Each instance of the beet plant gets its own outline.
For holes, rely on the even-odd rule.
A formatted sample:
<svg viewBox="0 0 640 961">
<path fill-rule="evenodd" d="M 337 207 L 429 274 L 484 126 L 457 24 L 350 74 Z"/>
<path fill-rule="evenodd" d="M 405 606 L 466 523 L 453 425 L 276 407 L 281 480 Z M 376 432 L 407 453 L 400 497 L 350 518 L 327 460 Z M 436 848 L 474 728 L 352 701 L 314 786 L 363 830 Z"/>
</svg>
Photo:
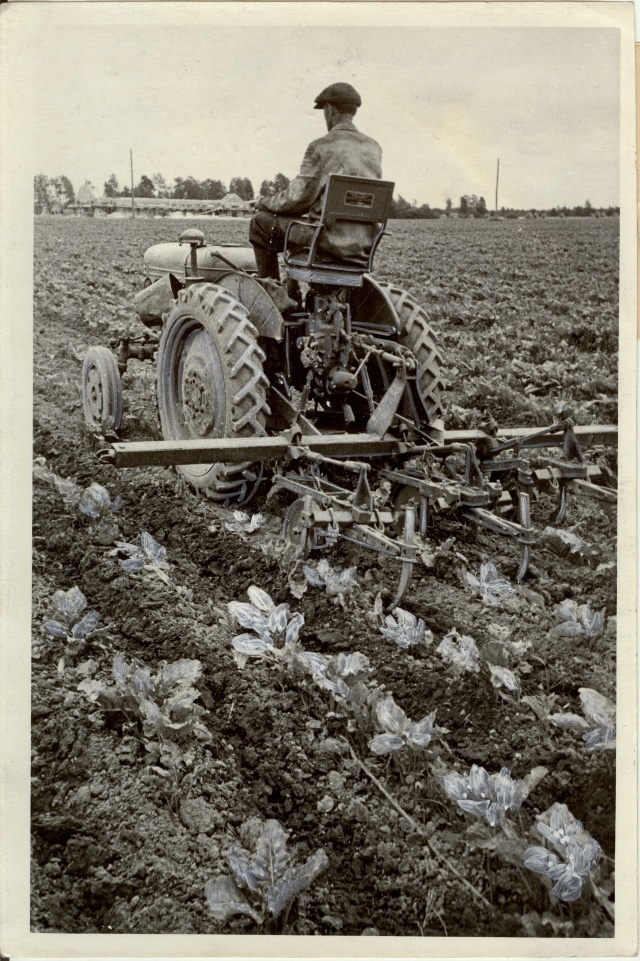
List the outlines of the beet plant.
<svg viewBox="0 0 640 961">
<path fill-rule="evenodd" d="M 88 639 L 94 632 L 100 619 L 99 611 L 93 609 L 83 613 L 88 605 L 85 595 L 76 586 L 67 591 L 57 590 L 54 595 L 54 603 L 57 609 L 57 619 L 47 620 L 43 626 L 48 633 L 66 641 L 63 657 L 59 660 L 58 669 L 63 672 L 67 659 L 71 659 L 84 650 Z"/>
<path fill-rule="evenodd" d="M 140 536 L 140 545 L 126 542 L 117 542 L 115 551 L 109 551 L 110 555 L 125 554 L 125 558 L 120 560 L 120 566 L 127 573 L 141 572 L 144 576 L 157 576 L 164 584 L 169 585 L 169 579 L 165 570 L 168 565 L 166 559 L 167 553 L 165 548 L 159 545 L 148 532 L 143 531 Z"/>
<path fill-rule="evenodd" d="M 538 845 L 528 848 L 524 853 L 524 865 L 531 870 L 550 879 L 554 882 L 551 893 L 560 900 L 571 902 L 580 899 L 585 881 L 599 864 L 602 854 L 600 846 L 584 828 L 582 823 L 576 820 L 564 804 L 555 804 L 551 809 L 549 823 L 537 822 L 536 828 L 546 841 L 554 847 L 560 854 Z"/>
<path fill-rule="evenodd" d="M 192 755 L 188 747 L 188 741 L 191 735 L 203 740 L 211 740 L 211 735 L 200 719 L 207 711 L 195 703 L 201 695 L 194 685 L 202 673 L 202 664 L 197 660 L 181 659 L 170 664 L 161 663 L 153 675 L 148 667 L 127 662 L 120 653 L 114 658 L 112 671 L 113 683 L 87 678 L 77 688 L 104 712 L 123 714 L 128 725 L 141 739 L 147 752 L 147 761 L 153 773 L 172 789 L 166 793 L 176 803 L 184 770 L 192 764 Z"/>
<path fill-rule="evenodd" d="M 279 821 L 271 818 L 264 823 L 255 845 L 255 850 L 252 854 L 236 841 L 227 849 L 227 860 L 234 877 L 222 875 L 208 882 L 205 889 L 208 906 L 216 920 L 224 922 L 234 915 L 244 915 L 250 917 L 263 933 L 286 934 L 288 930 L 289 914 L 295 900 L 330 864 L 322 847 L 303 864 L 295 863 L 295 854 L 287 846 L 288 836 Z"/>
<path fill-rule="evenodd" d="M 605 696 L 590 688 L 580 688 L 579 693 L 584 717 L 570 713 L 556 713 L 548 716 L 550 721 L 561 728 L 580 731 L 589 750 L 600 748 L 612 750 L 616 748 L 616 712 L 615 705 Z"/>
</svg>

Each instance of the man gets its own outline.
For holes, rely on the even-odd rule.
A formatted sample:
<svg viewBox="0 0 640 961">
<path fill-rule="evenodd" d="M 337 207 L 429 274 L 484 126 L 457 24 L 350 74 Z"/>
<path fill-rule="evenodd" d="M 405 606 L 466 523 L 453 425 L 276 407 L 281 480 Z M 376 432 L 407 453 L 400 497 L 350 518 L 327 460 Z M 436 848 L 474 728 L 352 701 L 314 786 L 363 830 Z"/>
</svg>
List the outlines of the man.
<svg viewBox="0 0 640 961">
<path fill-rule="evenodd" d="M 328 177 L 332 174 L 381 179 L 381 148 L 375 140 L 359 132 L 353 123 L 353 118 L 361 102 L 361 97 L 353 87 L 346 83 L 334 83 L 323 90 L 315 100 L 315 109 L 323 109 L 328 132 L 325 136 L 311 143 L 304 156 L 299 174 L 286 189 L 269 197 L 258 197 L 254 204 L 257 212 L 251 220 L 250 239 L 255 251 L 259 277 L 279 279 L 277 254 L 283 250 L 286 229 L 292 219 L 308 214 L 311 221 L 320 220 L 323 193 Z M 373 237 L 370 225 L 338 222 L 322 236 L 320 245 L 323 251 L 339 259 L 358 262 L 365 258 Z"/>
</svg>

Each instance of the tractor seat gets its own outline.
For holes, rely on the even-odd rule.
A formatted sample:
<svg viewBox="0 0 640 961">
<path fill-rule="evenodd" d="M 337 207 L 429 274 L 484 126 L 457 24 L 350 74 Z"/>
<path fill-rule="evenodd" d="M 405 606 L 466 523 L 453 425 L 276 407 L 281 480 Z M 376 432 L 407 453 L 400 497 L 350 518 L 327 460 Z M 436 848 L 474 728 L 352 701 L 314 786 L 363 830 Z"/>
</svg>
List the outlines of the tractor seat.
<svg viewBox="0 0 640 961">
<path fill-rule="evenodd" d="M 362 286 L 363 274 L 371 271 L 375 252 L 385 230 L 394 186 L 392 182 L 366 178 L 359 178 L 333 174 L 328 178 L 324 195 L 320 220 L 316 222 L 306 221 L 291 221 L 287 228 L 284 247 L 284 261 L 290 279 L 309 283 L 356 287 Z M 333 229 L 339 230 L 341 225 L 350 223 L 369 226 L 373 238 L 361 257 L 350 259 L 337 258 L 322 248 L 323 237 Z"/>
</svg>

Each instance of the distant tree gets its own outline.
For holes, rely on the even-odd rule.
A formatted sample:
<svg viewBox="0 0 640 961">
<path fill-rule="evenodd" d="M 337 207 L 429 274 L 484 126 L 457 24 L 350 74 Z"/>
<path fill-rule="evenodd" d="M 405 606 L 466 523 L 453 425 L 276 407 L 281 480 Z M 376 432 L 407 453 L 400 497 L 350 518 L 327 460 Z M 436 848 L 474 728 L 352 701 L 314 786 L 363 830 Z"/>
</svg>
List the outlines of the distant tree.
<svg viewBox="0 0 640 961">
<path fill-rule="evenodd" d="M 169 195 L 169 190 L 168 185 L 163 175 L 159 173 L 155 173 L 151 179 L 153 185 L 155 197 L 164 198 Z"/>
<path fill-rule="evenodd" d="M 201 194 L 203 199 L 212 200 L 222 199 L 226 195 L 227 191 L 225 186 L 220 180 L 206 179 L 200 183 Z"/>
<path fill-rule="evenodd" d="M 58 201 L 64 206 L 75 202 L 75 194 L 70 179 L 63 175 L 55 179 L 54 183 Z"/>
<path fill-rule="evenodd" d="M 119 196 L 126 197 L 131 197 L 131 189 L 127 186 L 125 185 L 122 189 L 119 195 Z"/>
<path fill-rule="evenodd" d="M 460 197 L 459 211 L 461 215 L 466 216 L 469 210 L 468 203 L 468 197 L 465 195 Z"/>
<path fill-rule="evenodd" d="M 290 184 L 290 180 L 286 176 L 281 173 L 277 173 L 274 179 L 274 184 L 275 192 L 277 193 L 283 190 L 287 189 Z"/>
<path fill-rule="evenodd" d="M 400 195 L 392 200 L 390 214 L 391 218 L 407 218 L 411 216 L 412 207 L 411 204 Z"/>
<path fill-rule="evenodd" d="M 250 200 L 254 198 L 254 193 L 251 181 L 247 178 L 235 177 L 231 179 L 228 192 L 237 194 L 242 200 Z"/>
<path fill-rule="evenodd" d="M 173 191 L 173 197 L 177 199 L 202 199 L 202 189 L 200 183 L 191 175 L 184 179 L 180 178 L 175 178 L 175 185 Z"/>
<path fill-rule="evenodd" d="M 476 216 L 481 217 L 485 216 L 488 212 L 487 209 L 486 202 L 484 197 L 480 197 L 477 204 L 476 209 Z"/>
<path fill-rule="evenodd" d="M 154 185 L 151 179 L 146 175 L 142 175 L 138 184 L 134 189 L 134 196 L 144 198 L 152 198 L 154 195 Z"/>
<path fill-rule="evenodd" d="M 184 186 L 185 182 L 183 178 L 177 177 L 174 181 L 174 185 L 171 192 L 171 196 L 176 199 L 184 199 L 186 195 Z"/>
<path fill-rule="evenodd" d="M 50 200 L 48 192 L 49 178 L 43 174 L 39 174 L 34 177 L 34 212 L 41 213 L 45 210 L 50 211 Z"/>
<path fill-rule="evenodd" d="M 446 198 L 446 215 L 450 215 L 452 211 L 452 202 L 450 198 Z"/>
<path fill-rule="evenodd" d="M 118 180 L 113 172 L 109 178 L 104 184 L 104 196 L 111 198 L 118 196 L 119 188 Z"/>
</svg>

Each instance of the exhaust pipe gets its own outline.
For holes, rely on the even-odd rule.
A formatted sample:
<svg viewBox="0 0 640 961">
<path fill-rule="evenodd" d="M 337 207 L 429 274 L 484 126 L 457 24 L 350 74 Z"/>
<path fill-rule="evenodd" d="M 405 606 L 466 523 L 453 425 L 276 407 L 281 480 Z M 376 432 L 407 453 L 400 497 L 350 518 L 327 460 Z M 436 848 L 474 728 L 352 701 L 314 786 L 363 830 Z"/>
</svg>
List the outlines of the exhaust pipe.
<svg viewBox="0 0 640 961">
<path fill-rule="evenodd" d="M 168 273 L 135 295 L 134 300 L 134 307 L 142 323 L 149 327 L 158 327 L 162 325 L 162 315 L 172 308 L 178 293 L 185 286 L 173 273 Z"/>
</svg>

